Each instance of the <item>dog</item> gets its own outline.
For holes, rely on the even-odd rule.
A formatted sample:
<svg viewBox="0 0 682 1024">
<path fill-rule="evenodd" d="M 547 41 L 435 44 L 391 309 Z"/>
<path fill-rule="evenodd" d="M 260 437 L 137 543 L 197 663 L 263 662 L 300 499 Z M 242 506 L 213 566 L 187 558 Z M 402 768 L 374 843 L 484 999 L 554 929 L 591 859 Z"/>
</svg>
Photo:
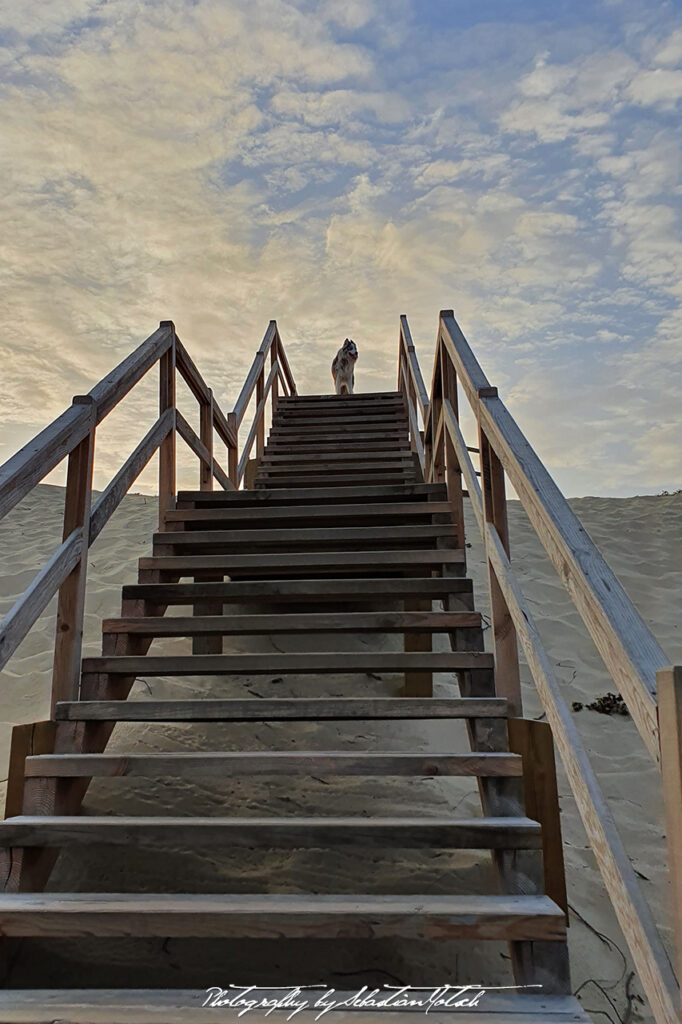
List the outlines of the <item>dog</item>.
<svg viewBox="0 0 682 1024">
<path fill-rule="evenodd" d="M 337 395 L 353 395 L 354 379 L 354 365 L 358 358 L 358 350 L 353 340 L 346 338 L 342 346 L 337 353 L 332 363 L 331 371 L 335 386 Z"/>
</svg>

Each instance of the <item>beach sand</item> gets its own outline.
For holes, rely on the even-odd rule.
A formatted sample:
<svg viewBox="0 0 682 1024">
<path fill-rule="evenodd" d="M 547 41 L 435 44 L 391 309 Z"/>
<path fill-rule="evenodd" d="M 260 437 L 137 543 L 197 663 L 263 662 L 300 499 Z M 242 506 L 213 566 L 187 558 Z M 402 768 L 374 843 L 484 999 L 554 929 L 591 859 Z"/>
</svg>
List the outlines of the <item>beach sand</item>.
<svg viewBox="0 0 682 1024">
<path fill-rule="evenodd" d="M 190 987 L 219 984 L 328 982 L 346 990 L 366 983 L 441 983 L 489 980 L 510 983 L 506 949 L 493 944 L 484 955 L 462 943 L 425 944 L 382 940 L 336 944 L 259 942 L 257 954 L 245 943 L 105 940 L 84 944 L 24 942 L 10 979 L 11 985 L 98 985 Z M 419 869 L 419 892 L 484 891 L 490 886 L 490 864 L 473 851 L 447 851 L 432 855 L 340 848 L 323 858 L 318 851 L 128 850 L 92 848 L 58 864 L 49 887 L 60 890 L 180 891 L 289 892 L 411 892 Z M 299 814 L 480 814 L 480 804 L 472 782 L 464 780 L 227 780 L 220 788 L 168 779 L 154 783 L 96 779 L 85 800 L 88 813 L 284 815 Z M 570 502 L 673 663 L 682 661 L 679 597 L 682 572 L 682 495 L 619 499 L 585 498 Z M 629 717 L 602 715 L 584 708 L 575 717 L 664 940 L 670 943 L 664 833 L 659 778 Z M 572 981 L 587 1009 L 622 1015 L 631 1002 L 632 1020 L 651 1020 L 636 978 L 628 983 L 632 963 L 584 833 L 572 795 L 560 768 L 560 791 L 571 920 Z M 569 702 L 587 703 L 614 688 L 592 643 L 517 502 L 509 502 L 512 559 Z M 102 617 L 120 613 L 120 586 L 136 580 L 136 558 L 149 552 L 157 511 L 154 497 L 129 495 L 91 549 L 85 630 L 85 654 L 100 653 Z M 111 742 L 115 750 L 212 749 L 218 740 L 238 749 L 348 748 L 356 732 L 350 724 L 273 724 L 254 727 L 122 725 Z M 8 609 L 59 541 L 64 489 L 40 485 L 0 525 L 0 615 Z M 137 680 L 131 698 L 225 695 L 397 695 L 400 679 L 386 674 L 382 679 L 366 677 Z M 11 724 L 47 717 L 55 611 L 50 607 L 0 676 L 0 743 L 6 764 Z M 364 723 L 360 730 L 365 743 L 386 749 L 466 749 L 464 729 L 443 723 Z M 474 581 L 477 608 L 487 615 L 485 566 L 474 520 L 467 515 L 468 571 Z M 225 651 L 296 649 L 301 640 L 266 638 L 225 640 Z M 539 717 L 543 712 L 526 666 L 522 667 L 526 716 Z M 186 640 L 157 642 L 156 651 L 186 653 Z M 438 676 L 438 693 L 455 694 L 452 681 Z M 348 638 L 346 650 L 364 650 L 367 638 Z M 388 649 L 401 641 L 386 636 L 377 649 Z"/>
</svg>

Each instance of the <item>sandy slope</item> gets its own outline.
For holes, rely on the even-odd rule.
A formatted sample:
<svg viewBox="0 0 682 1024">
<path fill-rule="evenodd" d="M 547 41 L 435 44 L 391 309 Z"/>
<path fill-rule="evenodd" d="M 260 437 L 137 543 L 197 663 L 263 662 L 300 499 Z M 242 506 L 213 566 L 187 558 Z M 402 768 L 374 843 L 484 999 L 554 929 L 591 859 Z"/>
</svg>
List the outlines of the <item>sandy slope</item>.
<svg viewBox="0 0 682 1024">
<path fill-rule="evenodd" d="M 375 892 L 410 891 L 419 858 L 399 851 L 390 857 L 349 849 L 325 858 L 323 876 L 316 851 L 261 852 L 246 859 L 236 851 L 126 851 L 126 857 L 94 849 L 68 864 L 60 862 L 52 884 L 56 888 L 155 890 L 161 876 L 166 889 L 259 891 L 270 877 L 282 891 L 357 891 L 358 881 Z M 113 780 L 92 785 L 86 805 L 92 813 L 162 813 L 172 802 L 174 813 L 291 814 L 301 813 L 432 814 L 458 807 L 457 813 L 478 814 L 478 801 L 470 784 L 435 780 L 409 782 L 318 780 L 225 783 L 219 792 L 173 780 L 133 784 Z M 50 984 L 198 985 L 271 979 L 304 981 L 321 980 L 321 965 L 329 956 L 323 944 L 300 944 L 284 955 L 278 943 L 262 943 L 256 968 L 239 943 L 202 944 L 172 941 L 160 949 L 156 942 L 88 943 L 86 960 L 96 968 L 85 977 L 78 963 L 84 951 L 63 943 L 15 968 L 14 984 Z M 682 566 L 682 495 L 620 499 L 584 498 L 572 503 L 673 662 L 682 660 L 679 601 Z M 583 710 L 576 717 L 648 899 L 667 936 L 663 826 L 657 775 L 630 720 Z M 626 1005 L 625 982 L 631 969 L 625 948 L 566 783 L 560 780 L 570 902 L 575 911 L 570 927 L 574 989 L 593 978 L 604 987 L 622 1015 Z M 587 702 L 613 688 L 578 617 L 515 501 L 510 504 L 512 556 L 569 700 Z M 135 579 L 135 558 L 148 550 L 156 516 L 154 499 L 130 495 L 92 549 L 87 604 L 86 651 L 98 654 L 101 616 L 119 613 L 121 584 Z M 377 969 L 381 965 L 395 981 L 478 981 L 472 959 L 480 969 L 480 955 L 458 944 L 423 949 L 410 944 L 377 942 L 335 946 L 333 972 L 324 979 L 346 988 L 367 980 L 391 980 Z M 174 726 L 165 731 L 144 725 L 122 726 L 113 743 L 118 750 L 210 749 L 218 737 L 244 749 L 348 747 L 354 734 L 349 726 L 300 725 L 242 728 Z M 63 489 L 39 486 L 2 524 L 0 612 L 5 612 L 58 540 Z M 398 677 L 370 678 L 316 680 L 309 677 L 284 680 L 139 680 L 133 696 L 184 696 L 252 692 L 264 695 L 360 693 L 395 694 Z M 0 721 L 8 723 L 44 718 L 47 709 L 53 617 L 46 613 L 2 675 Z M 428 858 L 419 879 L 422 891 L 482 890 L 489 867 L 473 854 L 447 853 Z M 426 750 L 454 742 L 463 749 L 462 732 L 453 737 L 445 727 L 378 725 L 363 727 L 363 736 L 386 748 L 405 749 L 416 742 Z M 486 612 L 485 574 L 474 522 L 468 522 L 470 572 L 476 585 L 477 607 Z M 590 982 L 581 993 L 585 1007 L 612 1013 L 604 995 Z M 486 955 L 501 984 L 508 979 L 505 950 L 495 946 Z M 543 712 L 524 666 L 526 714 L 536 717 Z M 295 649 L 295 641 L 261 638 L 260 650 Z M 184 641 L 166 641 L 163 651 L 185 651 Z M 348 639 L 348 650 L 361 650 L 364 639 Z M 246 641 L 234 640 L 226 650 L 246 650 Z M 10 727 L 3 725 L 0 741 L 6 750 Z M 634 1001 L 635 1020 L 649 1012 Z M 453 684 L 443 677 L 438 682 L 446 693 Z"/>
</svg>

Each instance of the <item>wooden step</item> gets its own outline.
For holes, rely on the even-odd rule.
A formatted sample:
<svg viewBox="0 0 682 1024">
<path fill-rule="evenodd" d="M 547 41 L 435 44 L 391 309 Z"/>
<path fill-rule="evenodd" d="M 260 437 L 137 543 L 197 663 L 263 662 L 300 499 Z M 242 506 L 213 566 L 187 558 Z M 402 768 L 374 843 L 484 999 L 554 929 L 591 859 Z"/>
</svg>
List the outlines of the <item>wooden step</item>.
<svg viewBox="0 0 682 1024">
<path fill-rule="evenodd" d="M 334 452 L 330 451 L 306 453 L 299 450 L 296 446 L 292 446 L 292 453 L 274 454 L 266 451 L 260 462 L 260 466 L 270 465 L 287 467 L 292 464 L 299 464 L 303 465 L 325 463 L 355 464 L 359 462 L 382 461 L 388 461 L 396 463 L 412 462 L 412 455 L 408 448 L 401 451 L 389 449 L 375 451 L 372 449 L 355 452 L 342 451 Z"/>
<path fill-rule="evenodd" d="M 363 578 L 361 592 L 357 580 L 340 578 L 288 580 L 144 584 L 125 585 L 122 589 L 123 601 L 145 600 L 154 605 L 190 605 L 199 600 L 221 600 L 224 604 L 245 603 L 304 603 L 308 601 L 319 603 L 371 602 L 385 599 L 391 602 L 416 599 L 444 599 L 452 595 L 459 595 L 470 601 L 474 590 L 471 580 L 463 577 L 402 577 L 382 579 Z"/>
<path fill-rule="evenodd" d="M 357 519 L 421 519 L 437 514 L 441 516 L 449 515 L 451 511 L 449 502 L 406 502 L 355 504 L 344 504 L 342 514 L 335 504 L 319 505 L 268 506 L 256 508 L 230 507 L 169 510 L 165 515 L 166 522 L 195 523 L 225 524 L 230 527 L 239 521 L 251 524 L 263 521 L 330 519 L 342 518 L 344 523 Z"/>
<path fill-rule="evenodd" d="M 457 532 L 451 524 L 426 524 L 420 525 L 343 527 L 299 528 L 212 530 L 175 531 L 154 533 L 153 544 L 169 547 L 196 548 L 202 547 L 211 549 L 216 553 L 231 547 L 243 548 L 247 545 L 250 552 L 255 552 L 265 546 L 289 550 L 294 546 L 308 545 L 313 546 L 332 542 L 344 544 L 344 548 L 354 548 L 359 544 L 377 544 L 399 547 L 402 542 L 429 542 L 431 547 L 434 538 L 455 537 Z"/>
<path fill-rule="evenodd" d="M 340 721 L 377 720 L 424 720 L 446 718 L 458 719 L 507 717 L 507 701 L 503 698 L 340 698 L 273 698 L 166 700 L 113 700 L 61 702 L 56 705 L 56 720 L 87 721 L 123 721 L 130 722 L 171 721 L 194 722 L 220 721 L 227 722 L 284 720 L 295 721 L 335 720 Z"/>
<path fill-rule="evenodd" d="M 473 612 L 345 612 L 337 613 L 172 616 L 141 616 L 104 619 L 102 632 L 153 637 L 186 637 L 198 635 L 272 635 L 294 633 L 390 633 L 395 632 L 440 633 L 465 628 L 481 628 L 481 615 Z"/>
<path fill-rule="evenodd" d="M 537 940 L 552 941 L 565 940 L 565 919 L 562 911 L 546 896 L 354 895 L 241 894 L 15 893 L 0 895 L 0 933 L 6 936 L 79 936 L 89 939 L 96 936 L 128 936 L 270 938 L 332 938 L 359 939 L 393 937 L 404 939 Z"/>
<path fill-rule="evenodd" d="M 284 403 L 278 406 L 275 417 L 275 423 L 290 418 L 309 418 L 334 421 L 339 418 L 356 419 L 363 419 L 367 417 L 380 417 L 391 418 L 395 416 L 407 417 L 406 403 L 399 400 L 376 403 L 369 402 L 355 403 L 342 403 L 320 406 L 314 403 L 304 405 Z"/>
<path fill-rule="evenodd" d="M 0 847 L 57 846 L 78 846 L 93 843 L 107 843 L 128 846 L 163 843 L 224 845 L 241 848 L 268 847 L 311 849 L 330 846 L 372 845 L 386 848 L 481 849 L 539 849 L 542 845 L 541 827 L 537 822 L 522 817 L 461 819 L 441 818 L 291 817 L 287 818 L 86 816 L 41 816 L 11 816 L 0 823 Z"/>
<path fill-rule="evenodd" d="M 164 777 L 223 779 L 240 775 L 252 777 L 257 775 L 318 776 L 359 776 L 478 777 L 484 778 L 515 777 L 522 775 L 522 761 L 518 755 L 506 752 L 440 753 L 373 751 L 221 751 L 211 752 L 56 754 L 32 755 L 25 759 L 25 777 L 141 777 L 158 779 Z"/>
<path fill-rule="evenodd" d="M 83 675 L 96 674 L 112 674 L 142 676 L 219 675 L 269 675 L 304 674 L 395 673 L 425 671 L 449 673 L 459 671 L 491 670 L 494 666 L 493 654 L 478 652 L 387 651 L 383 652 L 344 652 L 285 653 L 205 654 L 198 655 L 86 657 L 82 662 Z"/>
<path fill-rule="evenodd" d="M 368 442 L 338 439 L 324 443 L 320 443 L 313 440 L 305 442 L 290 443 L 271 435 L 265 448 L 264 457 L 283 455 L 287 454 L 292 456 L 307 455 L 315 456 L 321 453 L 336 453 L 353 457 L 364 454 L 368 449 Z M 384 440 L 371 442 L 371 451 L 372 455 L 385 452 L 409 453 L 411 449 L 408 439 L 394 439 L 389 441 Z"/>
<path fill-rule="evenodd" d="M 390 446 L 400 443 L 406 443 L 408 439 L 406 430 L 402 428 L 394 430 L 387 430 L 383 428 L 370 429 L 365 426 L 362 431 L 354 430 L 330 432 L 322 430 L 307 433 L 289 428 L 283 429 L 273 427 L 268 438 L 268 445 L 277 444 L 316 446 L 322 448 L 338 445 L 343 442 L 361 446 L 386 443 Z"/>
<path fill-rule="evenodd" d="M 178 503 L 187 503 L 201 507 L 218 507 L 261 506 L 265 504 L 318 504 L 326 502 L 395 502 L 440 500 L 444 501 L 448 498 L 445 486 L 441 484 L 408 483 L 404 484 L 367 484 L 340 488 L 336 487 L 326 488 L 293 487 L 287 490 L 279 489 L 273 492 L 248 490 L 238 491 L 180 491 L 177 497 Z"/>
<path fill-rule="evenodd" d="M 2 994 L 3 1024 L 53 1024 L 57 1021 L 74 1024 L 211 1024 L 235 995 L 234 991 L 217 986 L 208 1002 L 206 989 L 153 989 L 133 990 L 111 989 L 40 989 L 4 990 Z M 429 1009 L 429 1019 L 435 1024 L 591 1024 L 590 1018 L 575 997 L 519 994 L 481 988 L 484 990 L 469 1009 L 464 1006 Z M 358 992 L 335 989 L 329 997 L 323 989 L 305 989 L 303 995 L 308 1001 L 308 1008 L 297 1010 L 293 1020 L 299 1024 L 319 1024 L 320 1019 L 327 1024 L 404 1024 L 409 1019 L 419 1022 L 425 1006 L 411 1010 L 369 1009 L 340 1009 L 351 1005 Z M 252 1009 L 245 1017 L 249 1024 L 271 1024 L 284 1018 L 277 1017 L 269 1010 Z M 320 999 L 327 1003 L 335 1002 L 336 1008 L 326 1009 L 322 1018 L 315 1002 Z M 270 998 L 282 992 L 262 987 L 257 994 Z M 464 995 L 476 996 L 471 989 Z M 392 992 L 380 993 L 384 998 Z"/>
<path fill-rule="evenodd" d="M 279 402 L 284 405 L 304 405 L 319 402 L 325 404 L 349 403 L 359 404 L 365 401 L 382 401 L 403 400 L 403 393 L 399 391 L 383 391 L 379 392 L 357 392 L 352 395 L 344 395 L 340 396 L 333 393 L 303 394 L 281 396 Z"/>
<path fill-rule="evenodd" d="M 310 475 L 319 480 L 322 473 L 326 478 L 330 476 L 349 476 L 356 477 L 368 474 L 378 475 L 382 478 L 389 475 L 398 476 L 402 473 L 412 473 L 412 456 L 407 459 L 392 461 L 374 461 L 369 458 L 359 461 L 354 461 L 350 463 L 346 460 L 339 463 L 327 461 L 322 457 L 318 460 L 314 460 L 300 464 L 272 465 L 261 463 L 258 470 L 258 476 L 276 476 L 283 477 L 288 476 L 300 478 Z"/>
<path fill-rule="evenodd" d="M 404 570 L 430 572 L 444 564 L 465 566 L 464 552 L 460 549 L 446 548 L 431 550 L 425 549 L 390 551 L 330 551 L 246 554 L 239 552 L 210 555 L 157 556 L 139 558 L 139 570 L 166 571 L 178 576 L 194 575 L 203 572 L 213 573 L 222 572 L 226 575 L 241 573 L 252 575 L 276 575 L 281 572 L 303 577 L 311 571 L 319 573 L 375 570 L 380 569 L 393 571 Z"/>
<path fill-rule="evenodd" d="M 373 426 L 377 424 L 391 428 L 397 424 L 408 426 L 408 415 L 403 406 L 391 406 L 379 409 L 355 409 L 346 406 L 340 409 L 330 410 L 308 410 L 284 408 L 275 413 L 274 426 L 278 429 L 291 426 L 301 426 L 306 430 L 318 427 L 333 428 L 339 426 L 351 426 L 369 424 Z"/>
<path fill-rule="evenodd" d="M 293 485 L 309 487 L 313 487 L 317 484 L 321 487 L 323 478 L 325 487 L 334 486 L 361 485 L 366 479 L 379 480 L 389 484 L 396 484 L 413 481 L 417 478 L 415 471 L 399 473 L 384 471 L 359 474 L 331 474 L 325 470 L 321 475 L 319 472 L 308 474 L 280 476 L 270 474 L 258 475 L 256 479 L 256 487 L 266 488 L 287 488 Z"/>
</svg>

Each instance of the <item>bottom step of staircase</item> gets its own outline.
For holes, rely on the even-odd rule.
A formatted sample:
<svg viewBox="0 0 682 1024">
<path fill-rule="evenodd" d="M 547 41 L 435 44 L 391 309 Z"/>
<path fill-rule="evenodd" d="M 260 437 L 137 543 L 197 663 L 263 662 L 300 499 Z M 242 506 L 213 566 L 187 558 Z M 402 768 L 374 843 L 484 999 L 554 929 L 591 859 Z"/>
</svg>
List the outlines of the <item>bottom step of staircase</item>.
<svg viewBox="0 0 682 1024">
<path fill-rule="evenodd" d="M 235 1004 L 243 989 L 223 990 L 217 987 L 210 990 L 36 990 L 0 992 L 0 1006 L 3 1024 L 97 1024 L 190 1024 L 221 1020 L 227 1022 L 245 1020 L 250 1024 L 272 1024 L 290 1019 L 291 1010 L 270 1011 L 254 1009 L 239 1017 L 243 1007 Z M 464 1005 L 430 1008 L 427 1018 L 419 1017 L 425 1013 L 423 1006 L 414 1006 L 408 1010 L 370 1009 L 357 1004 L 357 992 L 328 990 L 322 988 L 304 990 L 301 998 L 309 1001 L 309 1005 L 295 1013 L 294 1021 L 310 1024 L 320 1019 L 330 1024 L 401 1024 L 408 1012 L 414 1021 L 424 1019 L 434 1024 L 589 1024 L 589 1018 L 577 1000 L 570 996 L 521 995 L 485 989 L 481 992 L 470 989 L 453 999 L 456 989 L 442 997 Z M 254 995 L 270 999 L 287 994 L 285 990 L 259 989 Z M 410 995 L 428 999 L 430 990 L 412 990 Z M 336 1006 L 320 1015 L 323 1005 L 332 1005 Z M 379 998 L 386 998 L 391 992 L 379 993 Z M 356 996 L 356 1006 L 352 1008 L 352 998 Z"/>
<path fill-rule="evenodd" d="M 144 936 L 278 939 L 285 938 L 376 938 L 392 936 L 430 940 L 455 939 L 506 941 L 564 941 L 566 936 L 565 917 L 560 908 L 547 896 L 488 895 L 468 896 L 430 895 L 243 894 L 51 893 L 13 893 L 0 896 L 0 935 L 15 937 L 36 936 L 47 937 Z"/>
</svg>

